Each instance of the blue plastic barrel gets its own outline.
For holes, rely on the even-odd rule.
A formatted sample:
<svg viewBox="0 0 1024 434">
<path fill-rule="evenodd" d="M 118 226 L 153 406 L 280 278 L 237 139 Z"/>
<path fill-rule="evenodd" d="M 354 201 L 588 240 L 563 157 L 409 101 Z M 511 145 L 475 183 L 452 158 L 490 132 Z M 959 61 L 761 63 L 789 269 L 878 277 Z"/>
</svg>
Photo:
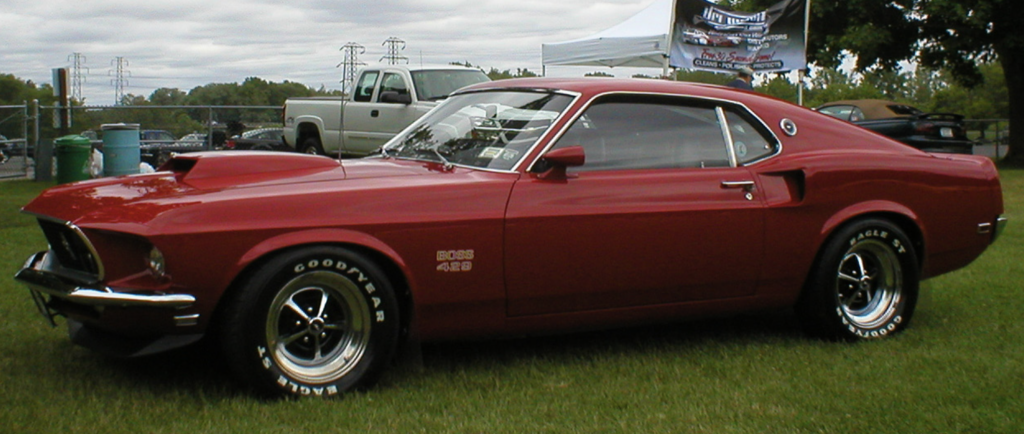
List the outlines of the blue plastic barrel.
<svg viewBox="0 0 1024 434">
<path fill-rule="evenodd" d="M 103 158 L 104 176 L 115 176 L 139 173 L 140 157 L 140 147 L 139 124 L 105 124 L 101 126 L 103 133 Z"/>
</svg>

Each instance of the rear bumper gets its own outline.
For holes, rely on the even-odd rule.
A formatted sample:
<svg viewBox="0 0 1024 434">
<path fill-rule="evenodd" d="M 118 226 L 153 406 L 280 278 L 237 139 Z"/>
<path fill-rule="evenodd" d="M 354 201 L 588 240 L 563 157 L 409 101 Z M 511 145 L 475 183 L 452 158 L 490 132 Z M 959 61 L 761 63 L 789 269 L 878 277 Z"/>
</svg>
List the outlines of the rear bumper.
<svg viewBox="0 0 1024 434">
<path fill-rule="evenodd" d="M 992 241 L 995 242 L 999 237 L 1004 230 L 1008 222 L 1008 218 L 1001 216 L 1000 215 L 997 219 Z"/>
</svg>

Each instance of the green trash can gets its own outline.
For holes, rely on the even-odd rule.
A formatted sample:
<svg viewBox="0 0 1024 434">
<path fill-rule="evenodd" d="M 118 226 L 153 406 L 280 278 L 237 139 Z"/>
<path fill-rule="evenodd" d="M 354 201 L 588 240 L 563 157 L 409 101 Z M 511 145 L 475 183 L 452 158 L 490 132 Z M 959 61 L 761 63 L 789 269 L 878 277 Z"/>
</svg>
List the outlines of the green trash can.
<svg viewBox="0 0 1024 434">
<path fill-rule="evenodd" d="M 92 151 L 91 141 L 86 137 L 79 135 L 68 135 L 54 140 L 54 146 L 56 149 L 57 171 L 57 183 L 61 184 L 90 179 L 90 158 Z"/>
</svg>

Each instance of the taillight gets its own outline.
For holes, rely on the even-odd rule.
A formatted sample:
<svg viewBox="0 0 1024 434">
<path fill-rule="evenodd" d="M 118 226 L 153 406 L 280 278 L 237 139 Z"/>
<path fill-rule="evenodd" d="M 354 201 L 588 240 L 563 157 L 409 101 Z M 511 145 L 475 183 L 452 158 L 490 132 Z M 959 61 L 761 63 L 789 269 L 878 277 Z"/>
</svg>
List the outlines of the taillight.
<svg viewBox="0 0 1024 434">
<path fill-rule="evenodd" d="M 232 139 L 227 139 L 224 144 L 224 147 L 227 149 L 234 149 L 235 147 L 235 141 Z"/>
<path fill-rule="evenodd" d="M 932 123 L 917 123 L 915 126 L 915 132 L 922 134 L 933 134 L 936 130 L 936 125 Z"/>
</svg>

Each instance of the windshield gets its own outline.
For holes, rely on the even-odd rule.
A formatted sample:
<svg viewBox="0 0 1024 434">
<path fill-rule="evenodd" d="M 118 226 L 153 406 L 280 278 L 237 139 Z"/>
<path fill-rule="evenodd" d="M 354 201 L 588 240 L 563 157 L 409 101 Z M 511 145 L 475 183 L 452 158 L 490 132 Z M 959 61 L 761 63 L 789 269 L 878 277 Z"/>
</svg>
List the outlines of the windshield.
<svg viewBox="0 0 1024 434">
<path fill-rule="evenodd" d="M 525 91 L 493 91 L 458 95 L 445 102 L 385 146 L 384 154 L 398 158 L 417 159 L 457 165 L 503 170 L 511 170 L 554 122 L 571 101 L 572 97 L 562 94 Z"/>
<path fill-rule="evenodd" d="M 474 84 L 491 80 L 481 71 L 469 68 L 465 70 L 434 70 L 410 71 L 416 89 L 418 101 L 434 101 L 446 98 L 456 90 Z"/>
</svg>

